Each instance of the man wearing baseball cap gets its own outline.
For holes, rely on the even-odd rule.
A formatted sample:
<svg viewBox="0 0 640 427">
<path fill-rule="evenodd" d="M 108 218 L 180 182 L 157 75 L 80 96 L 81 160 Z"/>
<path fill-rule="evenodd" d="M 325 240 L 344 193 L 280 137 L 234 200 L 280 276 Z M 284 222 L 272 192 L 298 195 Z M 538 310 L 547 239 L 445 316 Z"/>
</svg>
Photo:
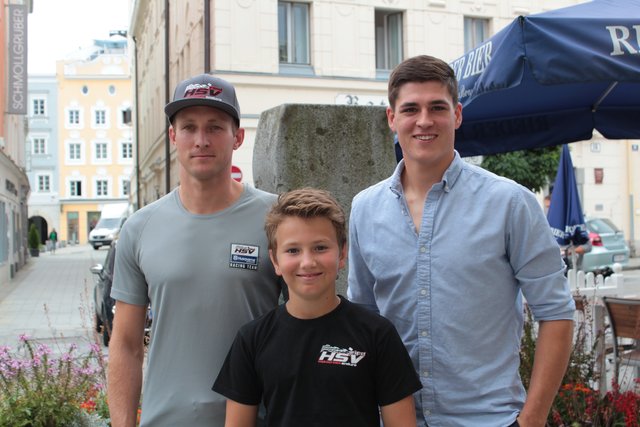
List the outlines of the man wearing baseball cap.
<svg viewBox="0 0 640 427">
<path fill-rule="evenodd" d="M 134 426 L 142 386 L 143 334 L 146 309 L 150 303 L 154 314 L 142 399 L 141 426 L 224 426 L 225 398 L 211 391 L 211 383 L 219 371 L 228 350 L 239 327 L 277 305 L 281 286 L 268 257 L 267 242 L 263 227 L 265 215 L 275 200 L 275 196 L 231 179 L 232 154 L 242 145 L 245 130 L 240 127 L 240 109 L 234 87 L 223 79 L 207 74 L 202 74 L 183 81 L 176 88 L 172 102 L 166 105 L 165 112 L 170 123 L 169 136 L 179 163 L 179 186 L 167 195 L 134 213 L 123 226 L 117 246 L 116 263 L 112 295 L 116 302 L 113 335 L 111 339 L 108 378 L 108 396 L 112 425 L 116 427 Z"/>
</svg>

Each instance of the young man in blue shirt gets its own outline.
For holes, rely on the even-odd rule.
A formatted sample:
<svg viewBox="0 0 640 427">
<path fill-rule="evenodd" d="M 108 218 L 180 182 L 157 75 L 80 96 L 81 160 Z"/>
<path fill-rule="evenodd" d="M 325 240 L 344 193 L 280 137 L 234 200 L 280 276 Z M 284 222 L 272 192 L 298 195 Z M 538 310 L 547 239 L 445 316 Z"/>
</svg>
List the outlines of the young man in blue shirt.
<svg viewBox="0 0 640 427">
<path fill-rule="evenodd" d="M 462 122 L 462 111 L 454 72 L 444 61 L 425 55 L 407 59 L 392 72 L 389 81 L 388 124 L 397 135 L 404 157 L 391 177 L 362 191 L 353 200 L 350 222 L 349 282 L 348 295 L 353 302 L 364 304 L 392 321 L 403 339 L 424 387 L 415 396 L 419 426 L 544 426 L 549 410 L 566 368 L 571 349 L 574 306 L 564 274 L 564 264 L 541 207 L 530 191 L 514 182 L 464 162 L 454 148 L 455 132 Z M 540 325 L 534 368 L 529 389 L 525 394 L 518 372 L 520 340 L 523 323 L 523 295 Z"/>
</svg>

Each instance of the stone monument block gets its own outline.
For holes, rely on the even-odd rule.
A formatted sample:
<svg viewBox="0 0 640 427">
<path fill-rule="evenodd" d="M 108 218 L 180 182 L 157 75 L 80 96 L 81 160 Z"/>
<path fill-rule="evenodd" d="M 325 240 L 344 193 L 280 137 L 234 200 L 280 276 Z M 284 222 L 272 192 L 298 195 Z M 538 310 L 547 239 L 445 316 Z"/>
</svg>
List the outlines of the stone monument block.
<svg viewBox="0 0 640 427">
<path fill-rule="evenodd" d="M 255 187 L 277 194 L 293 189 L 309 186 L 329 190 L 342 206 L 348 218 L 352 199 L 359 191 L 391 175 L 396 165 L 392 133 L 388 126 L 384 107 L 304 104 L 284 104 L 262 112 L 258 124 L 253 155 L 253 174 Z M 338 282 L 338 292 L 344 295 L 346 288 L 346 271 L 343 271 Z"/>
</svg>

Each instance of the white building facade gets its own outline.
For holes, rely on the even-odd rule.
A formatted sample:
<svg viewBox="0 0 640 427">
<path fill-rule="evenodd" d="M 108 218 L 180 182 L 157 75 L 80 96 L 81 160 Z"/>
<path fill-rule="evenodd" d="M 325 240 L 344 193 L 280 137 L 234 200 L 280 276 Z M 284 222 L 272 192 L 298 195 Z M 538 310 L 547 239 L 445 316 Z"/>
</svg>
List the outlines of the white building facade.
<svg viewBox="0 0 640 427">
<path fill-rule="evenodd" d="M 59 229 L 60 215 L 58 153 L 59 146 L 58 139 L 58 122 L 57 80 L 55 75 L 31 75 L 29 79 L 28 112 L 29 128 L 25 148 L 26 171 L 31 187 L 31 193 L 28 201 L 30 222 L 34 223 L 42 236 L 46 239 L 53 228 Z"/>
<path fill-rule="evenodd" d="M 260 113 L 275 106 L 290 103 L 386 105 L 387 78 L 391 70 L 403 59 L 420 54 L 429 54 L 451 61 L 507 25 L 516 17 L 580 3 L 576 0 L 423 0 L 302 0 L 298 1 L 254 0 L 166 1 L 133 0 L 130 33 L 134 43 L 134 86 L 136 90 L 134 120 L 137 125 L 138 171 L 133 189 L 138 206 L 144 206 L 178 185 L 177 163 L 166 133 L 167 123 L 163 110 L 178 82 L 195 74 L 210 72 L 230 81 L 236 86 L 241 108 L 241 124 L 247 131 L 244 145 L 236 153 L 234 164 L 241 170 L 244 182 L 253 182 L 252 169 L 253 143 Z M 575 166 L 584 170 L 583 201 L 587 212 L 595 216 L 606 216 L 623 228 L 628 237 L 633 230 L 635 240 L 640 236 L 640 226 L 633 228 L 633 220 L 640 222 L 638 194 L 640 181 L 630 172 L 639 159 L 631 141 L 601 141 L 601 152 L 593 152 L 591 142 L 573 144 Z M 605 168 L 603 186 L 592 189 L 591 182 L 596 168 Z M 632 200 L 637 208 L 629 207 Z"/>
</svg>

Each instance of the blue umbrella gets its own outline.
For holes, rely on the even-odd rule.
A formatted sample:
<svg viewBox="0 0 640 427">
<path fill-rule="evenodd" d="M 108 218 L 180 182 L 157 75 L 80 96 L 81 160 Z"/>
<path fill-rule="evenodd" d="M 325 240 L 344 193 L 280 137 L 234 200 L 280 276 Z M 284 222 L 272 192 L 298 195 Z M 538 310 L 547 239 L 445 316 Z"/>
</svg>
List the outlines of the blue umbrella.
<svg viewBox="0 0 640 427">
<path fill-rule="evenodd" d="M 549 223 L 553 234 L 559 245 L 563 246 L 570 245 L 578 246 L 587 243 L 589 239 L 579 198 L 573 166 L 568 146 L 564 145 L 562 150 L 558 169 L 554 185 L 547 217 Z"/>
<path fill-rule="evenodd" d="M 456 148 L 462 156 L 489 154 L 564 144 L 570 142 L 590 139 L 595 128 L 607 139 L 639 139 L 640 133 L 640 0 L 596 0 L 574 6 L 518 18 L 477 48 L 451 63 L 459 81 L 460 101 L 463 105 L 463 123 L 456 135 Z"/>
</svg>

